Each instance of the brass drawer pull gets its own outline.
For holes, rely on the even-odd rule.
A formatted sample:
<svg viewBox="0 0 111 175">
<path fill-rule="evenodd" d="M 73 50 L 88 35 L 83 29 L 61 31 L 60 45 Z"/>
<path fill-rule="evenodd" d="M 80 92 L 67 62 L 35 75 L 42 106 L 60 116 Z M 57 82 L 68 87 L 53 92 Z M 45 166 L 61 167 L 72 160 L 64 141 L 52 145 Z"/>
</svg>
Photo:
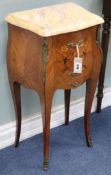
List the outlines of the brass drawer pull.
<svg viewBox="0 0 111 175">
<path fill-rule="evenodd" d="M 79 47 L 83 46 L 83 44 L 84 40 L 81 40 L 76 43 L 71 42 L 67 44 L 68 49 L 69 48 L 72 48 L 76 46 L 77 44 Z"/>
<path fill-rule="evenodd" d="M 68 43 L 67 46 L 68 48 L 72 48 L 76 46 L 75 45 L 74 43 Z"/>
<path fill-rule="evenodd" d="M 73 82 L 75 83 L 71 83 L 72 88 L 73 87 L 77 87 L 80 86 L 80 83 L 78 82 Z"/>
<path fill-rule="evenodd" d="M 73 77 L 77 75 L 77 73 L 76 73 L 71 72 L 67 74 L 72 77 Z"/>
</svg>

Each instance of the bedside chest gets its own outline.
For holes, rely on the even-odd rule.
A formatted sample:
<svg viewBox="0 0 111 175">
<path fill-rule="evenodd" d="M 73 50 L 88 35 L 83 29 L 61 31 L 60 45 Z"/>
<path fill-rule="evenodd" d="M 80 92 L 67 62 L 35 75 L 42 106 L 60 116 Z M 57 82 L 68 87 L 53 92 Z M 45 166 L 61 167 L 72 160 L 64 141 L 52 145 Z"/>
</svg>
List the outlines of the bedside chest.
<svg viewBox="0 0 111 175">
<path fill-rule="evenodd" d="M 21 84 L 26 87 L 35 90 L 39 94 L 41 105 L 42 110 L 44 142 L 44 169 L 48 168 L 49 149 L 50 127 L 50 120 L 52 99 L 55 91 L 58 89 L 65 89 L 65 123 L 68 124 L 69 120 L 69 115 L 70 93 L 71 89 L 77 88 L 85 82 L 86 82 L 85 117 L 85 127 L 86 141 L 88 146 L 91 146 L 90 127 L 90 115 L 91 107 L 97 83 L 100 70 L 101 62 L 101 50 L 96 39 L 99 24 L 103 23 L 103 19 L 91 13 L 79 6 L 73 3 L 66 3 L 57 5 L 19 12 L 14 13 L 10 14 L 5 18 L 8 23 L 8 38 L 7 59 L 7 63 L 9 79 L 11 89 L 14 101 L 16 113 L 16 119 L 17 125 L 15 146 L 17 146 L 19 142 L 20 133 L 21 127 L 21 113 L 20 90 L 20 86 Z"/>
</svg>

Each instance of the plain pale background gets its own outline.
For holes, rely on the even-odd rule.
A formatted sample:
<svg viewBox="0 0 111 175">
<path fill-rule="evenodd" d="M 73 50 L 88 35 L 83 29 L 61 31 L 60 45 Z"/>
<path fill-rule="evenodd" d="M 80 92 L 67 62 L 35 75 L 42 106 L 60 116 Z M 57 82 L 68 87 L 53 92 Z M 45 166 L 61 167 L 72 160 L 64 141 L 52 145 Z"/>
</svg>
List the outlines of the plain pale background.
<svg viewBox="0 0 111 175">
<path fill-rule="evenodd" d="M 0 0 L 0 125 L 2 125 L 10 122 L 14 120 L 15 120 L 15 115 L 9 86 L 7 72 L 6 61 L 6 57 L 7 37 L 7 25 L 4 20 L 5 16 L 9 13 L 16 11 L 20 11 L 21 10 L 35 8 L 48 5 L 66 2 L 70 2 L 71 1 L 61 0 L 11 0 Z M 27 118 L 36 113 L 40 113 L 41 110 L 38 96 L 37 95 L 34 91 L 26 89 L 22 87 L 22 110 L 23 118 Z M 102 15 L 102 0 L 73 0 L 72 2 L 78 3 L 79 4 L 92 12 L 93 12 L 99 15 Z M 106 73 L 105 83 L 105 87 L 107 87 L 111 86 L 111 51 L 110 53 L 111 47 L 111 37 L 110 39 L 110 44 L 108 58 Z M 55 93 L 53 101 L 53 107 L 58 105 L 63 104 L 64 101 L 63 90 L 59 90 Z M 78 89 L 73 91 L 71 96 L 71 100 L 75 100 L 80 98 L 84 96 L 85 90 L 85 86 L 83 85 Z"/>
</svg>

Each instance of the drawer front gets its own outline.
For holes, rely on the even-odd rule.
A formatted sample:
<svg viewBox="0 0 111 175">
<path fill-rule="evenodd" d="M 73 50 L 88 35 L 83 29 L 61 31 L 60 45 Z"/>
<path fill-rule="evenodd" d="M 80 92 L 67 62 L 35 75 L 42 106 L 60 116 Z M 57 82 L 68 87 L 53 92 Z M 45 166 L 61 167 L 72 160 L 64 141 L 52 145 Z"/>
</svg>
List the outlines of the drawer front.
<svg viewBox="0 0 111 175">
<path fill-rule="evenodd" d="M 89 29 L 85 30 L 84 30 L 77 32 L 61 35 L 60 35 L 53 37 L 53 51 L 55 56 L 55 60 L 56 62 L 63 61 L 66 56 L 68 60 L 69 59 L 72 59 L 72 57 L 77 57 L 77 53 L 76 46 L 77 45 L 79 46 L 80 56 L 83 56 L 88 53 L 92 51 L 93 47 L 92 49 L 91 34 L 91 33 Z"/>
<path fill-rule="evenodd" d="M 58 88 L 73 88 L 78 86 L 82 84 L 89 76 L 92 70 L 93 59 L 92 52 L 93 48 L 92 46 L 92 42 L 91 33 L 89 29 L 78 32 L 76 32 L 53 37 L 53 57 L 54 61 L 55 79 L 55 83 Z M 77 52 L 76 45 L 80 46 L 79 47 L 80 57 L 84 58 L 83 59 L 83 62 L 82 73 L 76 73 L 78 74 L 73 73 L 74 71 L 74 58 L 77 57 Z"/>
</svg>

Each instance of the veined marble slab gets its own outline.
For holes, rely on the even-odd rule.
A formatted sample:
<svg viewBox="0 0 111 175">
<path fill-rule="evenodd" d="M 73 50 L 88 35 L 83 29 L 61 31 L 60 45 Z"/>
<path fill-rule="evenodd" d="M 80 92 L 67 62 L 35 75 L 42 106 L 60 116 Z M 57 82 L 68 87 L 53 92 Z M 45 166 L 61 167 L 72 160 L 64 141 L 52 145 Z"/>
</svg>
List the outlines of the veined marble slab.
<svg viewBox="0 0 111 175">
<path fill-rule="evenodd" d="M 7 22 L 14 25 L 31 31 L 41 36 L 46 37 L 54 35 L 76 31 L 91 27 L 99 24 L 101 24 L 105 21 L 100 17 L 90 12 L 78 5 L 72 2 L 68 2 L 70 3 L 65 3 L 39 8 L 28 10 L 12 13 L 8 15 L 5 19 Z"/>
</svg>

